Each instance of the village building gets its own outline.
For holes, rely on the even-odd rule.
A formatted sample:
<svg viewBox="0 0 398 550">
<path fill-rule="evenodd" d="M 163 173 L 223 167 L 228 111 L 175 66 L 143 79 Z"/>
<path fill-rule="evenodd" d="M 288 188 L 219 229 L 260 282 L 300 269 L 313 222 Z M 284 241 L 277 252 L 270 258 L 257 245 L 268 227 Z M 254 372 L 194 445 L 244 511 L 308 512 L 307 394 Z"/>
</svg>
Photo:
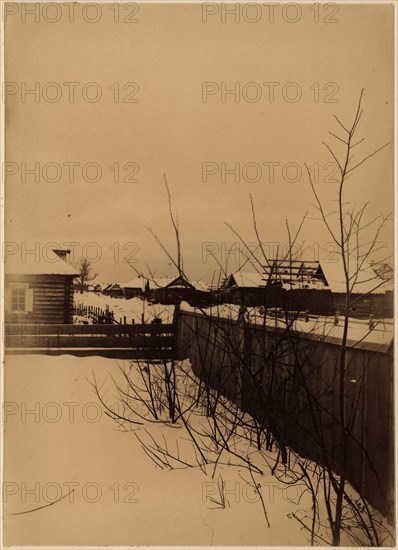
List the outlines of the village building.
<svg viewBox="0 0 398 550">
<path fill-rule="evenodd" d="M 346 291 L 344 272 L 341 260 L 335 257 L 332 261 L 270 260 L 261 272 L 251 272 L 237 271 L 226 278 L 220 289 L 221 301 L 248 306 L 280 307 L 292 311 L 305 311 L 317 315 L 333 315 L 344 312 Z M 351 297 L 350 317 L 365 318 L 371 315 L 381 318 L 392 318 L 393 314 L 392 282 L 384 279 L 369 265 L 361 262 L 355 275 L 355 260 L 350 261 Z"/>
<path fill-rule="evenodd" d="M 283 260 L 271 259 L 264 268 L 264 279 L 266 283 L 273 285 L 278 285 L 286 290 L 299 289 L 323 289 L 328 285 L 321 265 L 319 261 Z"/>
<path fill-rule="evenodd" d="M 208 303 L 210 295 L 206 285 L 201 281 L 188 281 L 183 275 L 179 275 L 173 278 L 169 277 L 164 277 L 156 279 L 150 279 L 146 281 L 145 288 L 145 295 L 150 301 L 168 304 L 176 304 L 185 301 L 191 304 L 200 305 L 204 302 Z"/>
<path fill-rule="evenodd" d="M 234 304 L 240 304 L 249 306 L 262 305 L 264 304 L 266 293 L 266 283 L 263 274 L 255 271 L 251 272 L 237 271 L 225 279 L 221 287 L 221 296 L 224 300 Z"/>
<path fill-rule="evenodd" d="M 49 250 L 43 255 L 28 255 L 22 260 L 19 256 L 15 255 L 5 258 L 5 321 L 13 323 L 33 323 L 68 324 L 73 322 L 73 280 L 79 273 L 70 265 L 65 260 L 69 251 L 57 251 Z"/>
<path fill-rule="evenodd" d="M 350 310 L 350 315 L 359 318 L 365 318 L 371 315 L 381 318 L 393 318 L 393 282 L 380 277 L 379 275 L 370 264 L 352 257 L 349 263 L 349 271 L 351 300 L 353 303 Z M 324 261 L 322 264 L 322 269 L 327 280 L 328 287 L 332 293 L 334 311 L 343 312 L 345 306 L 346 288 L 343 265 L 341 261 L 331 262 Z"/>
<path fill-rule="evenodd" d="M 137 276 L 126 284 L 122 285 L 124 293 L 125 299 L 130 299 L 136 297 L 142 297 L 145 289 L 145 280 L 142 276 Z"/>
<path fill-rule="evenodd" d="M 103 294 L 104 294 L 113 298 L 120 298 L 124 297 L 124 292 L 122 286 L 117 283 L 109 283 L 103 290 Z"/>
<path fill-rule="evenodd" d="M 102 293 L 105 295 L 107 295 L 109 290 L 110 290 L 113 284 L 114 283 L 106 283 L 108 284 L 102 285 Z"/>
</svg>

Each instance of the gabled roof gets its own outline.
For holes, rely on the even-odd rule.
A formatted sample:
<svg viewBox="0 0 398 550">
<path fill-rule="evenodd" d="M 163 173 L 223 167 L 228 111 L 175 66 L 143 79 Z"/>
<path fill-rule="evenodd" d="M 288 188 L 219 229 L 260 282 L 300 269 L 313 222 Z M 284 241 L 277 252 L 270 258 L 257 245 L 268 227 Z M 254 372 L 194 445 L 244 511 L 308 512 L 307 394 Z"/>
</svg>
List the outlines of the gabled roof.
<svg viewBox="0 0 398 550">
<path fill-rule="evenodd" d="M 255 272 L 249 272 L 237 271 L 236 273 L 232 274 L 229 278 L 228 282 L 228 286 L 236 286 L 242 288 L 264 287 L 265 285 L 264 277 L 261 273 Z"/>
<path fill-rule="evenodd" d="M 117 289 L 122 290 L 121 284 L 120 286 L 118 283 L 114 283 L 110 285 L 109 284 L 107 288 L 108 290 Z"/>
<path fill-rule="evenodd" d="M 15 254 L 11 256 L 7 255 L 4 259 L 4 269 L 6 275 L 57 275 L 78 276 L 80 272 L 58 256 L 54 251 L 49 249 L 43 250 L 39 248 L 38 253 L 28 252 L 25 253 L 24 257 L 20 254 Z"/>
<path fill-rule="evenodd" d="M 357 276 L 355 274 L 357 270 L 357 262 L 355 258 L 351 258 L 349 265 L 349 274 L 351 278 L 351 284 L 355 282 L 352 292 L 361 294 L 366 293 L 380 294 L 384 293 L 388 290 L 393 290 L 393 284 L 379 277 L 368 263 L 363 263 Z M 321 266 L 329 287 L 332 292 L 341 293 L 346 293 L 343 264 L 341 258 L 336 258 L 336 262 L 321 262 Z"/>
<path fill-rule="evenodd" d="M 148 279 L 146 283 L 147 284 L 149 285 L 149 289 L 153 290 L 166 287 L 176 279 L 177 278 L 168 277 L 164 277 Z"/>
<path fill-rule="evenodd" d="M 123 284 L 122 287 L 128 289 L 135 289 L 137 288 L 142 289 L 144 288 L 145 280 L 143 277 L 140 277 L 138 276 L 136 277 L 128 282 L 128 283 Z"/>
<path fill-rule="evenodd" d="M 181 275 L 176 275 L 178 276 L 172 277 L 167 276 L 145 280 L 145 287 L 148 283 L 151 290 L 163 288 L 189 288 L 204 291 L 208 290 L 206 283 L 202 281 L 190 281 Z"/>
<path fill-rule="evenodd" d="M 181 275 L 178 275 L 177 277 L 166 285 L 166 289 L 171 287 L 176 288 L 194 288 L 191 282 L 190 282 L 185 278 Z"/>
<path fill-rule="evenodd" d="M 104 291 L 109 290 L 113 285 L 114 284 L 110 283 L 108 284 L 101 289 Z"/>
</svg>

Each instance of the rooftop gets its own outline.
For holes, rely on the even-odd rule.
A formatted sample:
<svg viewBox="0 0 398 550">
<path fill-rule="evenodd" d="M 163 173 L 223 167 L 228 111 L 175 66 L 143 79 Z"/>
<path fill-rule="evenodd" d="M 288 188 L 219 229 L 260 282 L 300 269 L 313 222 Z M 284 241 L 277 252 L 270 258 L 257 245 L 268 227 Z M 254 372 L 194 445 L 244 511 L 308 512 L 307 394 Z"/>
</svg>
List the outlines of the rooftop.
<svg viewBox="0 0 398 550">
<path fill-rule="evenodd" d="M 78 270 L 65 261 L 51 249 L 41 249 L 37 254 L 34 252 L 26 252 L 23 257 L 21 254 L 17 254 L 10 256 L 4 257 L 4 270 L 6 275 L 63 275 L 76 276 L 79 274 Z"/>
</svg>

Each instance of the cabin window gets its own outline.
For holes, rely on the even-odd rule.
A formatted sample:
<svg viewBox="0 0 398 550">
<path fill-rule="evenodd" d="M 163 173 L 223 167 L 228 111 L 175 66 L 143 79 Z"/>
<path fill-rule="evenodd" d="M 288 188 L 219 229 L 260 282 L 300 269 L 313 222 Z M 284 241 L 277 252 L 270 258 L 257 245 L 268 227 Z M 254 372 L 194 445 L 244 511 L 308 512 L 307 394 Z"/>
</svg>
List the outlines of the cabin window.
<svg viewBox="0 0 398 550">
<path fill-rule="evenodd" d="M 26 289 L 20 288 L 14 288 L 11 292 L 11 307 L 13 311 L 25 311 L 26 309 Z"/>
<path fill-rule="evenodd" d="M 6 289 L 5 294 L 5 311 L 11 313 L 28 313 L 33 311 L 33 289 L 29 288 L 29 284 L 19 283 L 10 283 Z"/>
</svg>

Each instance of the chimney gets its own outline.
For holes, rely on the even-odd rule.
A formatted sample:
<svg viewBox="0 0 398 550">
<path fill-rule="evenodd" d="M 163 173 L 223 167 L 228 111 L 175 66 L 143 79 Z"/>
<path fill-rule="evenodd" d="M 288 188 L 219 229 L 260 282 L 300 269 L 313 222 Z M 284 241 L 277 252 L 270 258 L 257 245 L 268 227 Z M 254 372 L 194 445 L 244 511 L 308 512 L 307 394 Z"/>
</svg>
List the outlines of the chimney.
<svg viewBox="0 0 398 550">
<path fill-rule="evenodd" d="M 64 261 L 66 262 L 67 260 L 67 255 L 71 253 L 70 249 L 53 249 L 53 252 L 58 256 Z"/>
</svg>

